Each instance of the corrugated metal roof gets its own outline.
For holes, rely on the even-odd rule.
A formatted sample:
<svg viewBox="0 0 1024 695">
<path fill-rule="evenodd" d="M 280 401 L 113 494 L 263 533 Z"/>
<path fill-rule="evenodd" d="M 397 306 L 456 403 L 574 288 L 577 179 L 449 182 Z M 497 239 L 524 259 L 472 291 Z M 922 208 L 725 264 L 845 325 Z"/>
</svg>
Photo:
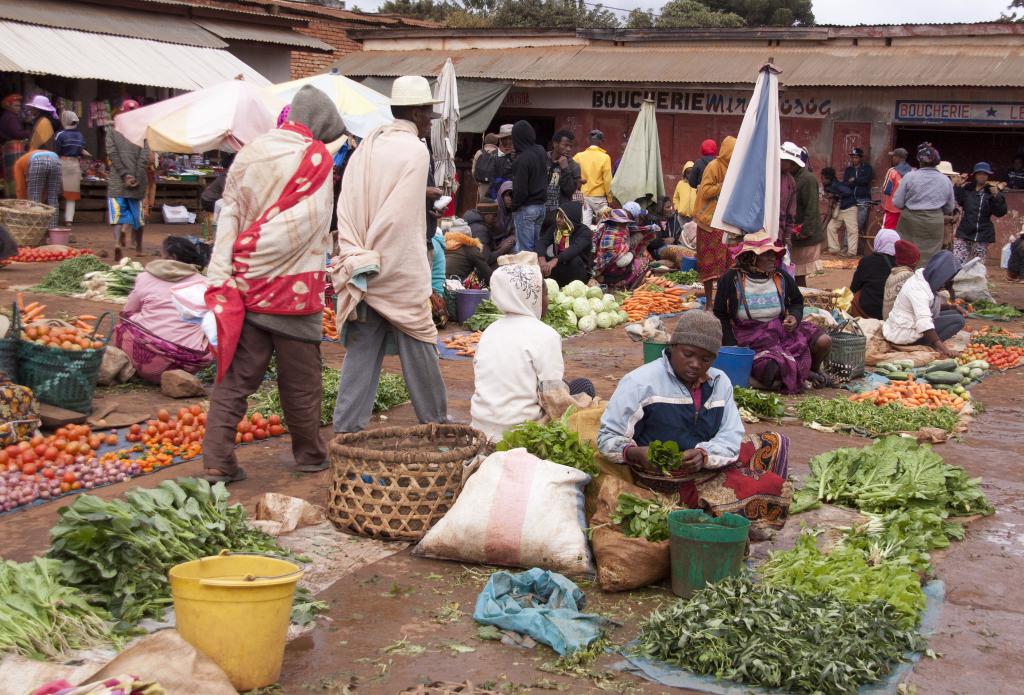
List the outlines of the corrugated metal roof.
<svg viewBox="0 0 1024 695">
<path fill-rule="evenodd" d="M 13 64 L 9 70 L 16 72 L 56 75 L 65 77 L 102 79 L 114 82 L 193 90 L 222 82 L 240 75 L 257 85 L 270 84 L 266 78 L 225 50 L 181 45 L 134 38 L 100 35 L 93 33 L 0 21 L 0 64 Z"/>
<path fill-rule="evenodd" d="M 0 19 L 56 28 L 80 30 L 102 34 L 157 40 L 170 43 L 211 48 L 226 48 L 227 44 L 186 17 L 87 4 L 78 2 L 61 0 L 0 0 Z"/>
<path fill-rule="evenodd" d="M 250 24 L 207 18 L 194 18 L 195 23 L 224 39 L 242 40 L 283 45 L 330 52 L 334 50 L 332 46 L 318 39 L 304 35 L 289 29 L 256 24 Z"/>
<path fill-rule="evenodd" d="M 780 79 L 784 86 L 852 86 L 875 87 L 936 86 L 1024 87 L 1024 52 L 1014 47 L 903 48 L 895 47 L 748 48 L 700 46 L 627 48 L 568 47 L 442 51 L 366 51 L 347 54 L 335 66 L 347 76 L 396 76 L 406 74 L 437 75 L 447 56 L 453 59 L 458 77 L 505 79 L 519 81 L 660 83 L 671 84 L 753 84 L 759 67 L 771 57 L 782 72 Z"/>
</svg>

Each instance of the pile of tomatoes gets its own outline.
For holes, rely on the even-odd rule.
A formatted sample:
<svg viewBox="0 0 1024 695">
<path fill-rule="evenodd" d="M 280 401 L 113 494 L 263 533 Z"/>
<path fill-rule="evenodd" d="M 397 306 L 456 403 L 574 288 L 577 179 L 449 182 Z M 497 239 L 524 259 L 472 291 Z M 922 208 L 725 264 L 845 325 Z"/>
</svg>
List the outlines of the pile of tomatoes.
<svg viewBox="0 0 1024 695">
<path fill-rule="evenodd" d="M 104 342 L 95 339 L 91 331 L 75 326 L 50 326 L 49 325 L 29 326 L 22 331 L 21 339 L 49 347 L 70 351 L 79 351 L 91 349 L 99 349 L 104 347 Z"/>
<path fill-rule="evenodd" d="M 962 364 L 976 360 L 983 360 L 989 363 L 990 367 L 997 370 L 1006 370 L 1019 366 L 1024 359 L 1024 346 L 992 345 L 987 346 L 974 343 L 970 343 L 958 359 Z"/>
<path fill-rule="evenodd" d="M 280 416 L 272 413 L 269 417 L 264 417 L 261 412 L 256 412 L 247 418 L 243 418 L 236 426 L 236 435 L 235 440 L 236 444 L 248 443 L 282 435 L 285 433 Z"/>
<path fill-rule="evenodd" d="M 16 256 L 6 259 L 9 262 L 55 262 L 77 257 L 83 255 L 95 255 L 92 249 L 78 249 L 66 248 L 59 250 L 53 247 L 44 247 L 39 248 L 27 247 L 20 247 Z"/>
</svg>

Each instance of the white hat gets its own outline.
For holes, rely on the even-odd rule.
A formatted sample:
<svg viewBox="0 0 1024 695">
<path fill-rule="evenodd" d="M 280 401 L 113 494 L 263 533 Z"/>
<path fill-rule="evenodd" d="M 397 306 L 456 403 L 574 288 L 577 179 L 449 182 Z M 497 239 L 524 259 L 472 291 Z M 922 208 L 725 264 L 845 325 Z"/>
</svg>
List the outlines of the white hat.
<svg viewBox="0 0 1024 695">
<path fill-rule="evenodd" d="M 954 170 L 950 161 L 942 160 L 937 167 L 938 172 L 944 174 L 948 176 L 956 176 L 959 174 Z"/>
<path fill-rule="evenodd" d="M 499 134 L 499 138 L 510 138 L 512 134 L 513 124 L 504 124 L 500 126 L 498 136 Z"/>
<path fill-rule="evenodd" d="M 801 156 L 803 150 L 797 145 L 789 141 L 785 141 L 781 146 L 780 151 L 780 159 L 791 161 L 802 167 L 806 166 Z"/>
<path fill-rule="evenodd" d="M 433 98 L 428 81 L 424 77 L 416 75 L 409 75 L 396 78 L 392 85 L 390 101 L 391 106 L 410 106 L 431 105 L 443 102 Z"/>
</svg>

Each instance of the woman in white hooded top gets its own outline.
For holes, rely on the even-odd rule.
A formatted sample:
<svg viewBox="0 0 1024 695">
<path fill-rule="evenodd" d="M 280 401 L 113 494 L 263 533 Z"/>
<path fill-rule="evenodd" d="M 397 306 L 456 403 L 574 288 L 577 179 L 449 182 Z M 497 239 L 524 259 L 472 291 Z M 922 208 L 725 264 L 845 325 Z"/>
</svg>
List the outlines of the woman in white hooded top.
<svg viewBox="0 0 1024 695">
<path fill-rule="evenodd" d="M 504 315 L 484 331 L 474 357 L 475 391 L 471 401 L 472 426 L 481 431 L 492 441 L 499 441 L 505 431 L 528 421 L 544 421 L 560 417 L 570 405 L 588 405 L 590 399 L 583 395 L 578 404 L 570 393 L 570 386 L 565 383 L 561 339 L 555 330 L 541 321 L 546 309 L 546 290 L 540 269 L 535 262 L 499 265 L 492 275 L 490 283 L 491 299 Z M 573 383 L 572 391 L 593 396 L 593 386 L 586 379 Z"/>
</svg>

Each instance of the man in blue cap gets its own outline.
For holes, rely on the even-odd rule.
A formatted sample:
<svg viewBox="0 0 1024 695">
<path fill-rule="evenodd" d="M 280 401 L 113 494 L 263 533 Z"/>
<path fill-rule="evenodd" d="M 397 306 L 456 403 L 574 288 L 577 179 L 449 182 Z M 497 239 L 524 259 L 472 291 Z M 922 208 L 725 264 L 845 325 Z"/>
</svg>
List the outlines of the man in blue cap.
<svg viewBox="0 0 1024 695">
<path fill-rule="evenodd" d="M 956 187 L 954 191 L 957 203 L 963 210 L 960 222 L 956 230 L 953 246 L 954 257 L 962 264 L 975 257 L 985 259 L 989 245 L 995 241 L 995 230 L 992 217 L 1001 217 L 1007 214 L 1007 204 L 1002 191 L 1004 184 L 990 181 L 993 170 L 988 162 L 979 162 L 973 167 L 973 179 L 964 185 Z"/>
<path fill-rule="evenodd" d="M 871 184 L 874 175 L 872 166 L 864 162 L 864 150 L 859 147 L 853 147 L 850 152 L 850 165 L 844 171 L 844 183 L 852 189 L 857 205 L 857 225 L 859 234 L 866 234 L 871 202 Z M 849 252 L 856 256 L 855 249 Z"/>
</svg>

